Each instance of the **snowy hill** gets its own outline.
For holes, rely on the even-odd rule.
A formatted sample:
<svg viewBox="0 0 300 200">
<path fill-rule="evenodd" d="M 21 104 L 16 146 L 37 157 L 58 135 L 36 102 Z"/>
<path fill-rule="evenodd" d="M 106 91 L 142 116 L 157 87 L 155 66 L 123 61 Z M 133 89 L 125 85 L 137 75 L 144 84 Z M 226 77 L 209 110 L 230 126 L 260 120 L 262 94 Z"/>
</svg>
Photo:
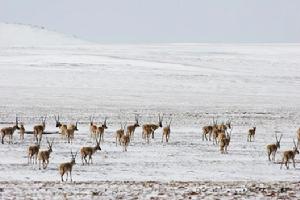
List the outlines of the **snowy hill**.
<svg viewBox="0 0 300 200">
<path fill-rule="evenodd" d="M 88 43 L 78 39 L 72 36 L 68 36 L 57 32 L 48 30 L 43 27 L 33 26 L 30 25 L 16 24 L 0 23 L 0 46 L 37 46 L 54 45 L 52 46 L 69 45 L 78 45 Z"/>
</svg>

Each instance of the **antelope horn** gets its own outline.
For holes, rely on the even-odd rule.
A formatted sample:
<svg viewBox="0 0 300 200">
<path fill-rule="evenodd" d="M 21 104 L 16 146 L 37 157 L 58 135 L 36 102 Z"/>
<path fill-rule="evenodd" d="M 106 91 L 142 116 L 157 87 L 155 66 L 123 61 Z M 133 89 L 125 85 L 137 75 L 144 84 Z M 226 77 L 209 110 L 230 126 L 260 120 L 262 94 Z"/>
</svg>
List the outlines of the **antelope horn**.
<svg viewBox="0 0 300 200">
<path fill-rule="evenodd" d="M 297 146 L 294 139 L 293 138 L 293 142 L 296 149 L 297 147 Z"/>
</svg>

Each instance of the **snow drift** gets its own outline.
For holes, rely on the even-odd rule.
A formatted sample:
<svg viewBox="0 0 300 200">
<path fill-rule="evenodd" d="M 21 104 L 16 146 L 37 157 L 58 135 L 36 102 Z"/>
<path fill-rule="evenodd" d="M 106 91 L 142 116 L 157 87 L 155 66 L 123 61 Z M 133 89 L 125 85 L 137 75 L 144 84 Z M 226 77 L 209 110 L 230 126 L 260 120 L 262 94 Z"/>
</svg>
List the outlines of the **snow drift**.
<svg viewBox="0 0 300 200">
<path fill-rule="evenodd" d="M 72 36 L 67 36 L 63 34 L 53 31 L 48 30 L 43 27 L 29 25 L 17 24 L 0 23 L 0 46 L 19 46 L 17 47 L 26 46 L 40 46 L 51 45 L 55 46 L 62 45 L 75 45 L 88 43 L 83 41 Z"/>
</svg>

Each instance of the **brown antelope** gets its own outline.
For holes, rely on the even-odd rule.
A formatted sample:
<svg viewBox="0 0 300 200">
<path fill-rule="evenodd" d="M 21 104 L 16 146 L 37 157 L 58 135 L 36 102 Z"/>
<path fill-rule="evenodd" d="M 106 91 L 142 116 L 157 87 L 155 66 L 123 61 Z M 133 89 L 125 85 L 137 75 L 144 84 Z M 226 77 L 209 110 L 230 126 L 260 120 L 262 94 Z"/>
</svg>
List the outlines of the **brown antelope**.
<svg viewBox="0 0 300 200">
<path fill-rule="evenodd" d="M 33 131 L 34 137 L 38 143 L 39 142 L 40 142 L 42 138 L 42 135 L 45 129 L 46 125 L 46 118 L 48 117 L 42 117 L 42 124 L 38 125 L 36 125 L 33 127 Z"/>
<path fill-rule="evenodd" d="M 66 136 L 67 125 L 66 124 L 62 124 L 59 120 L 59 115 L 58 115 L 57 119 L 55 115 L 56 127 L 60 128 L 59 129 L 59 133 L 60 133 L 62 137 Z"/>
<path fill-rule="evenodd" d="M 60 172 L 62 182 L 64 181 L 63 178 L 64 174 L 66 174 L 67 175 L 66 182 L 68 179 L 68 173 L 70 174 L 70 178 L 72 183 L 72 169 L 75 164 L 76 164 L 76 163 L 75 159 L 76 161 L 77 151 L 75 155 L 74 156 L 71 150 L 71 162 L 69 162 L 63 163 L 59 165 L 59 174 Z"/>
<path fill-rule="evenodd" d="M 256 129 L 256 127 L 251 128 L 253 129 L 249 129 L 248 134 L 247 141 L 252 142 L 254 140 Z"/>
<path fill-rule="evenodd" d="M 218 144 L 218 142 L 219 134 L 224 133 L 225 135 L 225 132 L 220 130 L 219 130 L 217 126 L 213 126 L 212 135 L 213 139 L 211 140 L 213 140 L 213 144 Z"/>
<path fill-rule="evenodd" d="M 159 128 L 160 127 L 162 127 L 163 116 L 158 115 L 158 124 L 145 124 L 141 127 L 143 128 L 142 136 L 144 139 L 147 135 L 146 134 L 149 130 L 153 130 L 151 132 L 152 135 L 152 139 L 154 139 L 154 134 L 155 130 Z"/>
<path fill-rule="evenodd" d="M 119 142 L 119 145 L 121 145 L 121 139 L 124 134 L 125 134 L 125 131 L 126 123 L 123 128 L 122 124 L 121 122 L 121 129 L 119 129 L 117 130 L 115 135 L 116 141 L 116 147 Z"/>
<path fill-rule="evenodd" d="M 218 130 L 218 134 L 217 139 L 218 143 L 221 143 L 219 142 L 228 136 L 226 134 L 225 131 Z"/>
<path fill-rule="evenodd" d="M 74 138 L 74 134 L 76 130 L 78 130 L 77 126 L 78 122 L 76 122 L 76 125 L 73 125 L 73 124 L 67 127 L 66 132 L 65 130 L 66 134 L 66 135 L 68 143 L 72 143 L 72 142 Z"/>
<path fill-rule="evenodd" d="M 28 148 L 28 164 L 32 164 L 30 163 L 35 164 L 33 163 L 37 164 L 38 153 L 40 148 L 40 143 L 36 143 L 38 144 L 30 146 Z M 35 159 L 35 163 L 34 161 Z"/>
<path fill-rule="evenodd" d="M 94 147 L 82 147 L 80 150 L 81 157 L 82 161 L 82 165 L 84 165 L 84 160 L 86 164 L 93 164 L 92 159 L 92 155 L 98 150 L 102 151 L 101 150 L 100 143 L 100 138 L 99 140 L 95 139 L 96 141 L 96 146 Z M 89 158 L 88 162 L 87 160 L 87 155 Z"/>
<path fill-rule="evenodd" d="M 128 125 L 127 128 L 127 132 L 129 135 L 132 140 L 134 136 L 135 129 L 141 125 L 139 125 L 138 116 L 135 116 L 135 123 L 132 125 Z"/>
<path fill-rule="evenodd" d="M 130 142 L 130 135 L 128 131 L 127 133 L 122 135 L 121 138 L 121 144 L 123 147 L 123 151 L 127 151 L 127 148 Z"/>
<path fill-rule="evenodd" d="M 144 126 L 143 132 L 144 138 L 147 142 L 148 144 L 150 141 L 150 136 L 151 136 L 153 131 L 151 127 L 150 126 L 146 126 L 145 128 Z"/>
<path fill-rule="evenodd" d="M 295 168 L 295 158 L 296 154 L 299 154 L 298 147 L 298 143 L 297 146 L 295 142 L 293 139 L 294 146 L 293 150 L 284 151 L 283 154 L 283 156 L 281 166 L 280 168 L 282 169 L 282 165 L 285 164 L 286 168 L 289 169 L 289 160 L 292 160 L 294 168 Z"/>
<path fill-rule="evenodd" d="M 69 124 L 67 125 L 67 129 L 73 129 L 74 131 L 78 131 L 78 122 L 77 120 L 75 124 Z"/>
<path fill-rule="evenodd" d="M 224 132 L 227 131 L 227 126 L 223 121 L 221 124 L 217 125 L 217 129 L 220 131 Z"/>
<path fill-rule="evenodd" d="M 1 132 L 2 144 L 4 144 L 4 139 L 7 135 L 9 138 L 9 142 L 8 142 L 9 144 L 13 143 L 13 136 L 14 132 L 18 129 L 18 130 L 20 129 L 18 125 L 18 119 L 16 116 L 16 124 L 14 126 L 10 127 L 6 127 L 1 129 L 0 132 Z"/>
<path fill-rule="evenodd" d="M 209 139 L 209 141 L 211 141 L 211 137 L 213 128 L 213 126 L 209 125 L 207 126 L 203 126 L 202 129 L 202 141 L 204 141 L 204 137 L 206 141 Z M 209 138 L 208 137 L 207 139 L 207 135 L 209 135 Z"/>
<path fill-rule="evenodd" d="M 41 163 L 42 161 L 43 169 L 46 169 L 49 163 L 50 154 L 52 153 L 52 147 L 54 140 L 54 138 L 51 143 L 50 143 L 47 138 L 48 150 L 39 151 L 38 154 L 39 165 L 39 169 L 41 169 Z"/>
<path fill-rule="evenodd" d="M 23 124 L 22 122 L 19 130 L 20 137 L 20 141 L 24 141 L 25 128 Z"/>
<path fill-rule="evenodd" d="M 171 131 L 170 127 L 172 120 L 171 118 L 170 120 L 166 127 L 163 127 L 162 142 L 163 142 L 164 137 L 167 143 L 168 142 L 170 135 Z"/>
<path fill-rule="evenodd" d="M 228 152 L 227 150 L 230 143 L 231 137 L 231 135 L 232 129 L 229 131 L 231 132 L 223 135 L 224 134 L 220 134 L 219 140 L 220 148 L 220 152 L 223 154 L 227 154 Z"/>
<path fill-rule="evenodd" d="M 225 132 L 221 130 L 220 131 L 221 127 L 222 126 L 218 125 L 217 120 L 215 121 L 213 118 L 213 124 L 211 133 L 213 138 L 212 141 L 213 139 L 213 144 L 218 144 L 218 137 L 221 132 Z"/>
<path fill-rule="evenodd" d="M 280 149 L 280 142 L 282 137 L 282 133 L 281 135 L 279 140 L 278 141 L 277 134 L 275 134 L 276 143 L 267 145 L 267 152 L 269 161 L 271 161 L 270 155 L 271 156 L 272 154 L 272 160 L 275 161 L 275 156 L 278 149 Z"/>
<path fill-rule="evenodd" d="M 98 127 L 94 124 L 93 119 L 92 115 L 91 117 L 90 115 L 90 132 L 91 138 L 97 138 L 97 131 Z"/>
<path fill-rule="evenodd" d="M 99 136 L 100 141 L 104 142 L 104 130 L 108 128 L 106 124 L 107 120 L 107 119 L 106 117 L 102 125 L 97 127 L 97 138 Z"/>
</svg>

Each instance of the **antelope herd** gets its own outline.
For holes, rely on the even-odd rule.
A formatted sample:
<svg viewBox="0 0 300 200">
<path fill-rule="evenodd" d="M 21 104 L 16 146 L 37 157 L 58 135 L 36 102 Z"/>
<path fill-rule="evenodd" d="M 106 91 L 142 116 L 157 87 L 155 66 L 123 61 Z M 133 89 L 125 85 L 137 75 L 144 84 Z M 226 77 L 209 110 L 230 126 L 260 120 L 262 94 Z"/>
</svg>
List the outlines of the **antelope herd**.
<svg viewBox="0 0 300 200">
<path fill-rule="evenodd" d="M 45 135 L 46 121 L 47 117 L 41 117 L 41 124 L 35 125 L 32 130 L 34 145 L 30 145 L 27 150 L 28 164 L 37 164 L 37 160 L 39 160 L 39 168 L 47 169 L 54 139 L 50 142 L 46 137 L 48 148 L 47 150 L 41 150 L 41 142 L 44 133 Z M 213 145 L 219 145 L 220 154 L 228 154 L 228 148 L 230 144 L 233 127 L 231 120 L 227 120 L 226 122 L 218 123 L 218 121 L 213 119 L 212 125 L 207 125 L 202 127 L 202 141 L 212 141 Z M 84 146 L 80 148 L 80 153 L 83 166 L 93 164 L 93 160 L 92 157 L 98 150 L 101 151 L 100 143 L 104 143 L 104 135 L 105 129 L 108 129 L 106 116 L 102 124 L 97 125 L 94 121 L 94 119 L 91 115 L 90 119 L 89 128 L 90 137 L 95 141 L 95 146 Z M 154 139 L 155 131 L 162 127 L 162 143 L 168 143 L 170 138 L 172 117 L 163 127 L 163 120 L 164 116 L 159 114 L 157 123 L 147 123 L 142 125 L 142 139 L 144 139 L 146 143 L 150 143 L 150 138 Z M 134 137 L 135 130 L 140 127 L 139 120 L 139 116 L 135 114 L 135 122 L 127 126 L 121 123 L 120 129 L 115 131 L 115 143 L 121 145 L 124 152 L 127 151 L 128 146 Z M 54 117 L 58 131 L 62 139 L 66 139 L 67 143 L 72 143 L 75 136 L 75 131 L 78 131 L 78 121 L 74 124 L 64 124 L 60 122 L 60 115 Z M 19 120 L 17 116 L 14 126 L 1 128 L 1 134 L 2 144 L 4 144 L 4 139 L 8 136 L 8 143 L 13 144 L 13 135 L 16 130 L 19 130 L 20 138 L 21 143 L 24 140 L 25 128 L 22 122 L 19 128 Z M 292 161 L 295 169 L 295 157 L 299 152 L 298 148 L 300 141 L 300 127 L 297 131 L 297 145 L 294 140 L 294 146 L 292 150 L 284 151 L 280 168 L 282 168 L 283 163 L 289 170 L 289 161 Z M 71 161 L 59 165 L 59 172 L 61 176 L 61 180 L 64 181 L 63 176 L 67 175 L 66 181 L 69 175 L 72 182 L 72 168 L 75 164 L 77 153 L 73 154 L 71 150 Z M 278 140 L 277 133 L 275 135 L 276 142 L 272 144 L 267 145 L 267 152 L 268 160 L 275 162 L 275 157 L 280 145 L 282 134 Z M 256 127 L 254 127 L 249 129 L 245 136 L 247 138 L 247 142 L 253 142 L 256 132 Z"/>
</svg>

